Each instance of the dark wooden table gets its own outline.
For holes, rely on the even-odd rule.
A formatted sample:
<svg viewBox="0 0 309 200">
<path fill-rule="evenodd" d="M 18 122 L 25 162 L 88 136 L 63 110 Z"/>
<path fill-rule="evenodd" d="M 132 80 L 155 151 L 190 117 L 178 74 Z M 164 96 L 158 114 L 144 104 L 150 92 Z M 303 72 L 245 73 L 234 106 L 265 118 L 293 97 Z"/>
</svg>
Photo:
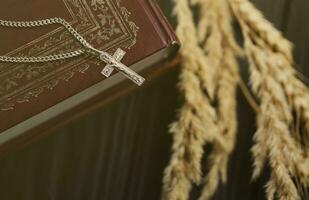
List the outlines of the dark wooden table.
<svg viewBox="0 0 309 200">
<path fill-rule="evenodd" d="M 7 200 L 158 200 L 160 195 L 162 172 L 168 161 L 170 152 L 171 137 L 167 132 L 168 124 L 175 119 L 177 109 L 181 104 L 176 85 L 179 72 L 179 67 L 175 67 L 162 74 L 144 89 L 136 91 L 128 96 L 115 101 L 108 106 L 101 108 L 97 107 L 95 112 L 54 133 L 48 137 L 28 146 L 17 152 L 8 154 L 0 159 L 0 200 Z M 238 105 L 240 125 L 236 147 L 229 166 L 229 177 L 227 185 L 221 186 L 214 199 L 223 200 L 259 200 L 264 199 L 263 186 L 268 175 L 266 171 L 263 177 L 255 182 L 250 182 L 252 160 L 249 152 L 255 127 L 255 120 L 253 112 L 246 102 L 241 93 L 239 93 Z M 309 7 L 309 1 L 301 0 L 254 0 L 254 2 L 265 14 L 289 39 L 295 43 L 295 59 L 300 66 L 299 70 L 309 77 L 309 71 L 307 65 L 309 65 L 309 27 L 307 22 Z M 160 0 L 162 7 L 168 16 L 171 12 L 171 1 Z M 246 68 L 242 67 L 243 77 L 247 75 Z M 192 194 L 193 200 L 198 190 L 195 190 Z"/>
</svg>

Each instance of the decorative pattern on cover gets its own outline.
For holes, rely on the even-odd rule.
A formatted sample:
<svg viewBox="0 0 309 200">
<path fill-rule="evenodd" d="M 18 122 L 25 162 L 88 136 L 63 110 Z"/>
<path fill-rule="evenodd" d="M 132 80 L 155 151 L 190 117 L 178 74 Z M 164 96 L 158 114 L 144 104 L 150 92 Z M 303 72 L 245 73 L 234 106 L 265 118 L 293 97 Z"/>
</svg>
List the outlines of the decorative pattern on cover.
<svg viewBox="0 0 309 200">
<path fill-rule="evenodd" d="M 1 0 L 0 17 L 1 21 L 31 21 L 54 18 L 61 18 L 67 22 L 95 49 L 109 54 L 100 54 L 100 57 L 83 55 L 53 62 L 20 64 L 6 63 L 0 62 L 0 144 L 17 141 L 26 140 L 42 133 L 42 129 L 47 130 L 64 121 L 85 113 L 81 111 L 78 115 L 76 109 L 80 107 L 86 108 L 91 107 L 89 103 L 100 98 L 101 100 L 110 99 L 118 93 L 124 94 L 127 89 L 137 87 L 130 81 L 126 81 L 127 77 L 136 83 L 141 83 L 143 78 L 129 73 L 141 74 L 160 69 L 153 65 L 166 59 L 171 52 L 176 52 L 178 45 L 178 41 L 171 27 L 154 0 L 20 0 Z M 39 57 L 65 53 L 81 49 L 80 43 L 62 27 L 55 24 L 46 26 L 23 28 L 0 27 L 0 55 L 14 57 Z M 107 56 L 119 64 L 112 67 L 101 60 L 106 61 Z M 73 109 L 75 114 L 70 115 Z M 118 74 L 119 70 L 123 74 Z"/>
<path fill-rule="evenodd" d="M 70 15 L 72 19 L 70 23 L 76 30 L 84 36 L 86 40 L 97 47 L 105 50 L 109 52 L 114 52 L 118 47 L 129 49 L 136 44 L 137 35 L 139 28 L 130 18 L 131 13 L 126 7 L 122 6 L 121 0 L 63 0 L 63 3 Z M 51 91 L 62 81 L 69 82 L 72 77 L 77 73 L 85 73 L 91 65 L 103 65 L 90 57 L 80 57 L 82 58 L 73 59 L 69 61 L 58 61 L 50 63 L 20 64 L 0 63 L 0 112 L 8 111 L 14 109 L 17 103 L 26 103 L 39 96 L 44 92 Z M 64 28 L 59 27 L 31 41 L 8 53 L 9 56 L 39 56 L 52 54 L 56 51 L 62 53 L 78 49 L 78 44 Z"/>
</svg>

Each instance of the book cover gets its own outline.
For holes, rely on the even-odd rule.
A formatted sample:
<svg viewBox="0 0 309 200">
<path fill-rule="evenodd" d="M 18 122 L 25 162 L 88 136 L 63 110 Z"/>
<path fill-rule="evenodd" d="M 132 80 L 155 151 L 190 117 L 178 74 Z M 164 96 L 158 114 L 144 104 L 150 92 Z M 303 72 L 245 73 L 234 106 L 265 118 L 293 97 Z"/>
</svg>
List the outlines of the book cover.
<svg viewBox="0 0 309 200">
<path fill-rule="evenodd" d="M 68 21 L 93 47 L 109 52 L 112 56 L 119 47 L 126 52 L 122 62 L 139 73 L 168 56 L 171 50 L 177 48 L 177 40 L 170 26 L 155 2 L 151 0 L 55 0 L 51 1 L 45 0 L 1 0 L 0 19 L 23 21 L 60 17 Z M 0 63 L 0 144 L 15 139 L 25 132 L 42 124 L 66 111 L 71 109 L 101 93 L 105 92 L 127 79 L 115 70 L 111 77 L 106 78 L 100 73 L 106 64 L 96 58 L 89 56 L 81 56 L 72 59 L 43 63 L 18 64 L 10 63 Z M 80 48 L 78 43 L 63 27 L 56 25 L 51 25 L 37 28 L 14 28 L 0 27 L 0 55 L 15 56 L 41 56 L 72 51 Z M 126 80 L 125 85 L 135 84 Z"/>
</svg>

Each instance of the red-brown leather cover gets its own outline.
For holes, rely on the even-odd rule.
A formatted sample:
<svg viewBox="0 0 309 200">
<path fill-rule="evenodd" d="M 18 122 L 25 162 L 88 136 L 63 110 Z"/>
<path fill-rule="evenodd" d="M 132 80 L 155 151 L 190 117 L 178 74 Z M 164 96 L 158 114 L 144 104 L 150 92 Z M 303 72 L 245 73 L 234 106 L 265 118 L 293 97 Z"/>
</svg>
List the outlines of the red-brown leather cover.
<svg viewBox="0 0 309 200">
<path fill-rule="evenodd" d="M 90 43 L 95 47 L 112 53 L 118 48 L 124 49 L 127 53 L 122 62 L 129 66 L 169 46 L 177 40 L 170 26 L 156 4 L 151 0 L 23 0 L 1 0 L 0 13 L 0 19 L 25 21 L 56 17 L 64 18 Z M 62 61 L 36 64 L 24 64 L 0 63 L 0 137 L 2 132 L 82 91 L 105 79 L 100 73 L 105 63 L 100 63 L 97 59 L 85 56 Z M 30 56 L 47 55 L 74 50 L 81 47 L 64 28 L 56 25 L 37 28 L 10 28 L 0 27 L 0 55 L 19 56 Z M 134 83 L 125 82 L 129 85 Z"/>
</svg>

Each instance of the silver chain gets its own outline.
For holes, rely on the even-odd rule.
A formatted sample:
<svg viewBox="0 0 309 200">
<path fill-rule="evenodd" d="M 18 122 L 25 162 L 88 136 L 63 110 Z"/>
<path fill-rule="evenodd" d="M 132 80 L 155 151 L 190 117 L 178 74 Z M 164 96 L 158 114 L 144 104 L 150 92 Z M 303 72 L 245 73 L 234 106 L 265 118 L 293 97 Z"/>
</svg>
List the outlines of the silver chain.
<svg viewBox="0 0 309 200">
<path fill-rule="evenodd" d="M 82 46 L 84 49 L 72 51 L 67 53 L 57 54 L 45 56 L 31 57 L 18 57 L 4 56 L 0 56 L 0 61 L 4 62 L 21 63 L 29 63 L 48 62 L 66 59 L 75 57 L 79 56 L 83 54 L 90 54 L 95 55 L 101 60 L 109 64 L 105 68 L 108 71 L 107 74 L 105 69 L 101 73 L 107 77 L 111 74 L 111 70 L 115 68 L 124 75 L 138 85 L 142 85 L 145 79 L 123 64 L 116 59 L 117 55 L 114 57 L 110 55 L 106 52 L 96 49 L 85 40 L 68 22 L 61 18 L 51 18 L 49 19 L 40 20 L 32 21 L 16 21 L 0 20 L 0 26 L 10 27 L 17 28 L 27 28 L 38 27 L 47 25 L 58 24 L 62 25 Z"/>
<path fill-rule="evenodd" d="M 90 45 L 72 26 L 62 18 L 51 18 L 49 19 L 40 20 L 32 21 L 16 21 L 0 20 L 0 26 L 19 28 L 28 28 L 37 27 L 55 24 L 59 24 L 63 26 L 84 48 L 86 50 L 76 50 L 71 52 L 65 53 L 46 56 L 32 57 L 16 57 L 0 56 L 0 61 L 7 62 L 24 63 L 28 63 L 47 62 L 66 59 L 76 57 L 81 55 L 87 53 L 98 55 L 101 53 Z"/>
</svg>

